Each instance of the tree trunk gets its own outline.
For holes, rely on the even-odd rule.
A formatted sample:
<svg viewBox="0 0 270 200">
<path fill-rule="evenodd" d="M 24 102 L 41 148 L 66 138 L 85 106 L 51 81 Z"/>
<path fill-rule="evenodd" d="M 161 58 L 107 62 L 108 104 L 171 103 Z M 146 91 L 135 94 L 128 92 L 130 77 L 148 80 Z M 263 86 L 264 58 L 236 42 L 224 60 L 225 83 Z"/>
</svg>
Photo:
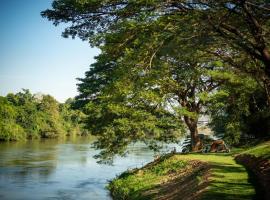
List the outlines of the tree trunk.
<svg viewBox="0 0 270 200">
<path fill-rule="evenodd" d="M 264 62 L 265 67 L 265 71 L 266 77 L 264 81 L 264 85 L 266 93 L 268 104 L 269 107 L 270 105 L 270 55 L 269 50 L 265 47 L 262 51 L 263 62 Z"/>
<path fill-rule="evenodd" d="M 265 47 L 261 50 L 262 60 L 265 66 L 265 73 L 269 80 L 270 78 L 270 55 L 269 51 L 267 47 Z"/>
<path fill-rule="evenodd" d="M 185 116 L 184 119 L 187 126 L 190 132 L 191 140 L 191 150 L 193 151 L 197 151 L 201 150 L 202 146 L 202 144 L 198 134 L 198 129 L 197 127 L 198 119 L 192 119 L 188 117 Z"/>
</svg>

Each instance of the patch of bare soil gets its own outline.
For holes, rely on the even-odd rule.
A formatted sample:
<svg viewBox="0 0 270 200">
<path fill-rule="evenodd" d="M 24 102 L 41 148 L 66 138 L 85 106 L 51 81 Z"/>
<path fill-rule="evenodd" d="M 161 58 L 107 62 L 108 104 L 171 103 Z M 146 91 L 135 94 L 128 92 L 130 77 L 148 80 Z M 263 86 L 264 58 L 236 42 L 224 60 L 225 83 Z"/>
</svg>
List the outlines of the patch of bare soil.
<svg viewBox="0 0 270 200">
<path fill-rule="evenodd" d="M 209 180 L 208 179 L 210 175 L 210 165 L 204 162 L 193 160 L 195 161 L 190 161 L 190 163 L 186 169 L 181 173 L 171 173 L 169 180 L 166 180 L 166 182 L 162 183 L 154 188 L 143 193 L 144 199 L 167 200 L 195 200 L 200 199 L 201 195 L 209 184 Z"/>
</svg>

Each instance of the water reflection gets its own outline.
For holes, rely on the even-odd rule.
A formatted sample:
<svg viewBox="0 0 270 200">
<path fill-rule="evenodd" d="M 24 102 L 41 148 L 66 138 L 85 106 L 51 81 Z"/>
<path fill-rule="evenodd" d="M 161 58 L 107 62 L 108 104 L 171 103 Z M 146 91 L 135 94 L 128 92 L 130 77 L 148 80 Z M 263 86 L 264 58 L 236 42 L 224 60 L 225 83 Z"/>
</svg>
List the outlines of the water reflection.
<svg viewBox="0 0 270 200">
<path fill-rule="evenodd" d="M 149 150 L 142 144 L 137 144 L 129 146 L 130 155 L 124 158 L 117 157 L 113 166 L 103 165 L 99 165 L 93 157 L 98 152 L 91 148 L 92 138 L 79 138 L 71 140 L 62 140 L 64 141 L 54 140 L 30 141 L 22 143 L 0 143 L 0 199 L 20 200 L 31 199 L 35 200 L 42 199 L 74 199 L 78 200 L 91 199 L 110 199 L 108 192 L 105 187 L 108 181 L 128 168 L 139 167 L 153 159 L 153 152 Z M 168 150 L 174 147 L 170 146 Z"/>
</svg>

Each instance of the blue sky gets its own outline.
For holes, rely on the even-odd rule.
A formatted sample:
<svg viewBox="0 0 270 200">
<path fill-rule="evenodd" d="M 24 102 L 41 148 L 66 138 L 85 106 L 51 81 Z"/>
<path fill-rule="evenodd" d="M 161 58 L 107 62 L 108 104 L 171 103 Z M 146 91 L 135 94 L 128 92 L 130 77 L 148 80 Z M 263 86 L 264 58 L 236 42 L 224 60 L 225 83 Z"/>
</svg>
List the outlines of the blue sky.
<svg viewBox="0 0 270 200">
<path fill-rule="evenodd" d="M 56 27 L 50 22 L 40 16 L 41 11 L 51 7 L 52 0 L 1 0 L 0 9 L 0 95 L 3 96 L 10 92 L 17 92 L 24 88 L 29 89 L 33 93 L 41 92 L 46 94 L 50 94 L 63 103 L 68 97 L 74 97 L 77 93 L 76 83 L 77 83 L 76 77 L 84 77 L 84 72 L 88 70 L 90 64 L 94 62 L 94 58 L 98 53 L 97 49 L 90 48 L 89 44 L 78 39 L 72 40 L 71 38 L 67 39 L 60 37 L 65 26 Z"/>
</svg>

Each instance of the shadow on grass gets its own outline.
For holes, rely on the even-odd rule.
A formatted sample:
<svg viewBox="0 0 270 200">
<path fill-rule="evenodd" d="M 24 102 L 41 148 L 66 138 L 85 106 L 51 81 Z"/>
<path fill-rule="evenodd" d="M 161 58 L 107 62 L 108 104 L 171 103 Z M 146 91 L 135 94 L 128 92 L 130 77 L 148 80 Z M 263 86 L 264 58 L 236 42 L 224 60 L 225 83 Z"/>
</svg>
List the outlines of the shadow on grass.
<svg viewBox="0 0 270 200">
<path fill-rule="evenodd" d="M 136 194 L 139 196 L 133 196 L 132 200 L 133 199 L 148 200 L 152 199 L 159 200 L 175 200 L 184 199 L 182 200 L 189 199 L 199 199 L 201 195 L 208 185 L 208 180 L 210 168 L 210 166 L 208 165 L 203 164 L 195 170 L 190 173 L 187 174 L 183 177 L 179 177 L 168 182 L 158 185 L 156 187 L 149 189 L 151 190 L 140 191 Z M 141 196 L 138 194 L 142 194 Z"/>
<path fill-rule="evenodd" d="M 219 164 L 212 163 L 210 164 L 214 164 L 214 168 L 217 173 L 243 173 L 247 171 L 242 167 L 240 166 L 237 166 L 230 164 L 221 165 Z"/>
<path fill-rule="evenodd" d="M 258 178 L 253 172 L 246 168 L 247 171 L 249 176 L 249 182 L 252 183 L 253 187 L 254 186 L 256 193 L 256 194 L 253 199 L 254 200 L 261 200 L 265 198 L 265 192 L 263 188 L 259 182 Z"/>
<path fill-rule="evenodd" d="M 202 195 L 202 199 L 205 200 L 215 200 L 219 199 L 226 200 L 246 200 L 257 199 L 254 193 L 253 187 L 251 183 L 245 178 L 244 173 L 246 173 L 246 170 L 241 166 L 230 164 L 226 164 L 222 165 L 219 163 L 211 162 L 213 170 L 212 179 L 209 187 L 207 191 Z"/>
<path fill-rule="evenodd" d="M 249 200 L 254 198 L 249 196 L 251 195 L 247 194 L 232 194 L 234 195 L 225 193 L 223 191 L 219 191 L 221 189 L 219 188 L 218 188 L 219 190 L 215 191 L 210 192 L 212 193 L 207 193 L 203 194 L 203 198 L 202 196 L 201 200 L 220 200 L 218 199 L 223 200 Z"/>
</svg>

